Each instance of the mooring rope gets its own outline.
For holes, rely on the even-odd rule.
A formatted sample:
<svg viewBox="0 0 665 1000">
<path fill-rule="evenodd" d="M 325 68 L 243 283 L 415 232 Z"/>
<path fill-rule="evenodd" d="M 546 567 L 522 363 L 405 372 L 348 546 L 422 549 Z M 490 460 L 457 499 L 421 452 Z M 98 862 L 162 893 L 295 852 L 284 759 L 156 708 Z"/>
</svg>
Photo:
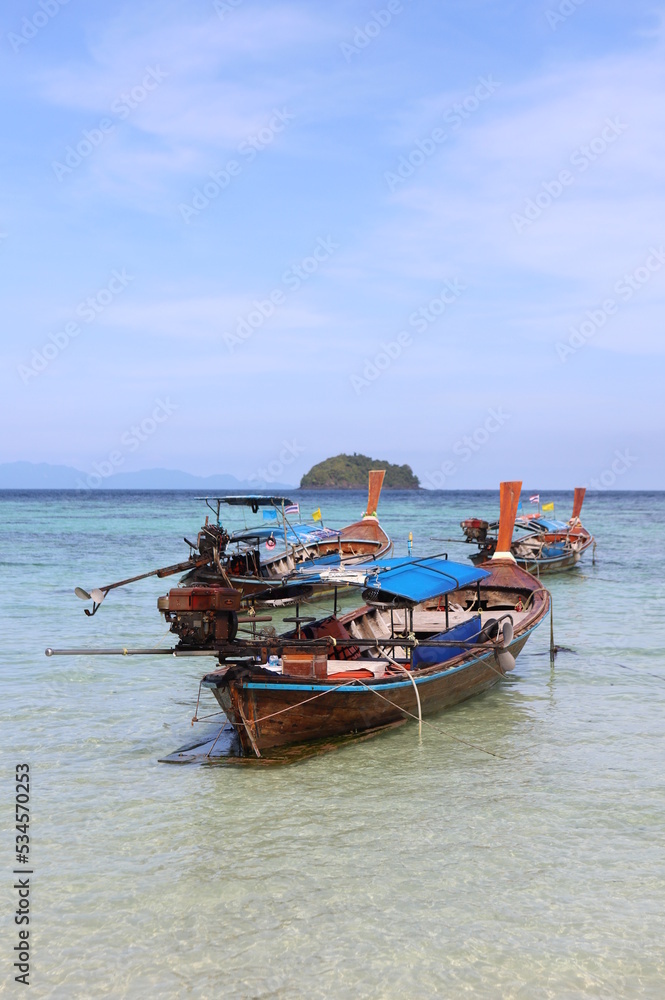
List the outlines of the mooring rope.
<svg viewBox="0 0 665 1000">
<path fill-rule="evenodd" d="M 399 663 L 382 650 L 378 643 L 374 648 L 389 661 L 392 665 L 406 673 L 413 686 L 415 692 L 418 709 L 419 737 L 419 741 L 422 742 L 422 710 L 419 692 L 414 678 L 404 665 Z"/>
<path fill-rule="evenodd" d="M 201 679 L 198 690 L 197 701 L 193 718 L 192 716 L 191 725 L 193 726 L 195 722 L 199 721 L 197 716 L 200 700 L 201 689 L 203 681 L 203 679 Z"/>
<path fill-rule="evenodd" d="M 357 683 L 401 712 L 419 723 L 419 738 L 422 742 L 422 725 L 424 724 L 457 742 L 496 758 L 507 759 L 504 755 L 499 754 L 455 736 L 430 722 L 422 718 L 422 708 L 419 692 L 415 679 L 405 666 L 388 655 L 377 641 L 374 647 L 386 660 L 406 675 L 414 688 L 419 715 L 415 715 L 384 696 L 379 691 L 365 683 L 358 677 L 326 689 L 296 703 L 253 720 L 247 720 L 239 706 L 242 722 L 257 757 L 261 756 L 250 729 L 250 723 L 256 733 L 257 725 L 272 718 L 301 707 L 328 694 L 333 693 Z M 461 643 L 469 652 L 472 647 L 486 654 L 496 651 L 499 647 L 494 644 L 488 648 L 487 644 L 467 643 Z M 506 673 L 485 659 L 485 665 L 502 679 L 506 678 Z M 200 682 L 196 708 L 192 723 L 200 721 L 197 715 L 199 704 L 202 682 Z M 207 755 L 211 754 L 221 734 L 221 730 Z M 208 718 L 225 713 L 219 712 L 202 718 Z M 544 592 L 547 588 L 538 588 Z"/>
<path fill-rule="evenodd" d="M 252 720 L 252 724 L 255 725 L 281 714 L 300 707 L 327 694 L 341 689 L 354 683 L 358 678 L 352 678 L 351 680 L 327 689 L 313 696 L 295 704 L 254 720 Z"/>
<path fill-rule="evenodd" d="M 556 655 L 557 649 L 554 642 L 553 607 L 553 597 L 551 591 L 542 586 L 531 591 L 524 602 L 523 609 L 525 613 L 536 594 L 541 592 L 549 594 L 550 602 L 550 660 L 553 664 Z"/>
<path fill-rule="evenodd" d="M 553 599 L 550 592 L 550 663 L 553 668 L 556 655 L 556 647 L 554 641 L 553 609 Z"/>
<path fill-rule="evenodd" d="M 426 725 L 441 733 L 449 738 L 466 746 L 480 751 L 491 756 L 502 759 L 507 759 L 505 756 L 455 736 L 447 731 L 438 727 L 427 720 L 422 720 L 422 724 Z M 417 721 L 419 717 L 384 696 L 377 690 L 364 683 L 363 681 L 356 679 L 360 684 L 399 711 Z"/>
<path fill-rule="evenodd" d="M 333 688 L 329 688 L 321 692 L 294 705 L 290 705 L 285 708 L 257 719 L 251 720 L 251 724 L 256 732 L 256 726 L 260 723 L 276 716 L 297 708 L 333 691 L 336 691 L 355 682 L 355 678 Z M 255 739 L 250 730 L 250 723 L 246 718 L 240 704 L 238 704 L 238 708 L 244 727 L 256 756 L 260 758 L 261 754 L 256 744 Z M 219 737 L 219 733 L 218 736 L 207 755 L 210 756 Z"/>
<path fill-rule="evenodd" d="M 445 730 L 422 718 L 422 714 L 419 695 L 415 681 L 403 665 L 395 662 L 394 665 L 407 673 L 411 682 L 415 688 L 419 711 L 419 715 L 415 715 L 384 696 L 376 689 L 371 687 L 359 678 L 355 678 L 319 693 L 290 706 L 251 721 L 251 725 L 255 728 L 257 724 L 301 706 L 319 698 L 326 694 L 340 690 L 353 684 L 357 683 L 382 699 L 402 713 L 419 722 L 419 732 L 422 739 L 422 724 L 427 725 L 451 739 L 464 745 L 500 759 L 507 759 L 505 756 L 486 749 L 478 745 L 454 736 Z M 500 678 L 505 678 L 505 673 L 495 669 L 491 663 L 486 663 Z M 243 722 L 253 744 L 254 741 L 249 732 L 249 721 L 243 718 Z"/>
</svg>

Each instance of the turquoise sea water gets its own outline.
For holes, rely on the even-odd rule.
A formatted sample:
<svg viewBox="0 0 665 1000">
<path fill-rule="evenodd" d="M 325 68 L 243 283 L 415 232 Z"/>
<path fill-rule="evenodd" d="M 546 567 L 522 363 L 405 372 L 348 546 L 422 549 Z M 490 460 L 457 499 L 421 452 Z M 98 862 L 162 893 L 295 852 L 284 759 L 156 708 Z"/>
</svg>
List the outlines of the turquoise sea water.
<svg viewBox="0 0 665 1000">
<path fill-rule="evenodd" d="M 661 577 L 665 556 L 665 494 L 590 493 L 582 518 L 598 539 L 595 567 L 589 553 L 576 571 L 548 578 L 553 597 L 556 642 L 566 648 L 550 669 L 547 628 L 534 634 L 509 681 L 435 719 L 448 733 L 502 755 L 494 758 L 425 727 L 421 744 L 414 724 L 287 768 L 175 767 L 157 762 L 205 727 L 191 727 L 202 663 L 174 658 L 45 658 L 44 646 L 170 645 L 155 603 L 171 581 L 147 580 L 111 595 L 94 618 L 86 618 L 72 588 L 94 586 L 187 557 L 183 536 L 195 537 L 203 506 L 189 494 L 55 493 L 0 493 L 3 618 L 1 728 L 3 793 L 2 996 L 26 994 L 12 979 L 14 831 L 12 825 L 13 765 L 26 760 L 32 768 L 32 996 L 64 998 L 406 998 L 417 997 L 544 998 L 661 998 L 665 993 L 665 601 Z M 431 543 L 431 536 L 458 536 L 461 517 L 474 513 L 496 516 L 496 493 L 383 494 L 379 515 L 402 555 L 411 529 L 416 554 L 446 548 L 451 558 L 464 556 L 464 547 Z M 341 526 L 362 513 L 364 494 L 295 494 L 305 512 L 320 504 L 327 524 Z M 555 495 L 558 516 L 568 517 L 573 495 Z M 199 715 L 217 708 L 206 693 Z"/>
</svg>

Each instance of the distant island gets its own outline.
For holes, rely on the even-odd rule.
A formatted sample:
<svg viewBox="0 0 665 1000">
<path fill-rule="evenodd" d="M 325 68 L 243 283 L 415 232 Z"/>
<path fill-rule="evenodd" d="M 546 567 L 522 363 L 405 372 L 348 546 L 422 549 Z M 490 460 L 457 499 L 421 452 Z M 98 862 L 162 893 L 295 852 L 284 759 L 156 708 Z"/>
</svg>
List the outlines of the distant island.
<svg viewBox="0 0 665 1000">
<path fill-rule="evenodd" d="M 375 460 L 367 456 L 353 453 L 353 455 L 341 454 L 327 459 L 314 466 L 301 478 L 300 489 L 366 489 L 368 484 L 368 472 L 372 469 L 385 469 L 384 489 L 420 489 L 420 484 L 409 465 L 396 465 L 385 461 Z"/>
</svg>

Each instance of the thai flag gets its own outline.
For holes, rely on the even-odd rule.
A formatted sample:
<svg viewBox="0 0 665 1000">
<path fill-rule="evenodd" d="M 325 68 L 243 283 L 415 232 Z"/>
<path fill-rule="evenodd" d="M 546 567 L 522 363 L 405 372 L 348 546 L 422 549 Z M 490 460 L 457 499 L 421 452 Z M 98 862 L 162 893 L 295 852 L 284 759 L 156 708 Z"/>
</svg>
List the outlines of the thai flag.
<svg viewBox="0 0 665 1000">
<path fill-rule="evenodd" d="M 299 504 L 295 503 L 287 506 L 284 509 L 285 514 L 299 514 Z"/>
<path fill-rule="evenodd" d="M 540 494 L 536 494 L 529 497 L 529 501 L 532 503 L 536 503 L 539 504 L 540 502 Z"/>
</svg>

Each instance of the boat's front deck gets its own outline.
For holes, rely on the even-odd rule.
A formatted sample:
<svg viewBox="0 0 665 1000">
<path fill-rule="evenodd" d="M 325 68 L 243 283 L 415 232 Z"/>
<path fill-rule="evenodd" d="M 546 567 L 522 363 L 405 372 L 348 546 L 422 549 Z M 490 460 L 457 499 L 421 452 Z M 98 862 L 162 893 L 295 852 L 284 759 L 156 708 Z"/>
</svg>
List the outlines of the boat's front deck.
<svg viewBox="0 0 665 1000">
<path fill-rule="evenodd" d="M 414 609 L 413 614 L 413 624 L 412 629 L 409 613 L 402 610 L 391 613 L 385 610 L 371 609 L 368 613 L 359 618 L 346 622 L 346 626 L 352 638 L 363 639 L 388 639 L 394 633 L 414 632 L 417 638 L 422 638 L 428 634 L 432 636 L 446 631 L 446 616 L 445 609 Z M 481 622 L 484 627 L 488 621 L 497 619 L 506 614 L 510 614 L 515 632 L 519 631 L 521 623 L 533 615 L 531 611 L 519 611 L 502 607 L 480 611 Z M 448 628 L 461 624 L 469 619 L 469 611 L 451 605 L 448 617 Z"/>
<path fill-rule="evenodd" d="M 376 639 L 377 647 L 366 649 L 362 658 L 348 661 L 328 660 L 328 675 L 347 673 L 351 674 L 360 669 L 367 669 L 376 677 L 382 677 L 392 667 L 386 655 L 399 662 L 406 664 L 409 658 L 407 648 L 398 646 L 381 648 L 381 641 L 390 639 L 393 634 L 413 633 L 418 640 L 439 636 L 445 641 L 446 623 L 445 609 L 414 609 L 413 614 L 413 627 L 412 631 L 409 612 L 399 611 L 390 612 L 373 608 L 363 615 L 346 623 L 350 637 L 356 639 Z M 522 623 L 531 616 L 532 612 L 503 609 L 487 609 L 480 612 L 482 626 L 508 613 L 512 618 L 514 630 L 518 632 Z M 451 605 L 448 616 L 448 628 L 451 629 L 469 620 L 469 612 Z"/>
</svg>

